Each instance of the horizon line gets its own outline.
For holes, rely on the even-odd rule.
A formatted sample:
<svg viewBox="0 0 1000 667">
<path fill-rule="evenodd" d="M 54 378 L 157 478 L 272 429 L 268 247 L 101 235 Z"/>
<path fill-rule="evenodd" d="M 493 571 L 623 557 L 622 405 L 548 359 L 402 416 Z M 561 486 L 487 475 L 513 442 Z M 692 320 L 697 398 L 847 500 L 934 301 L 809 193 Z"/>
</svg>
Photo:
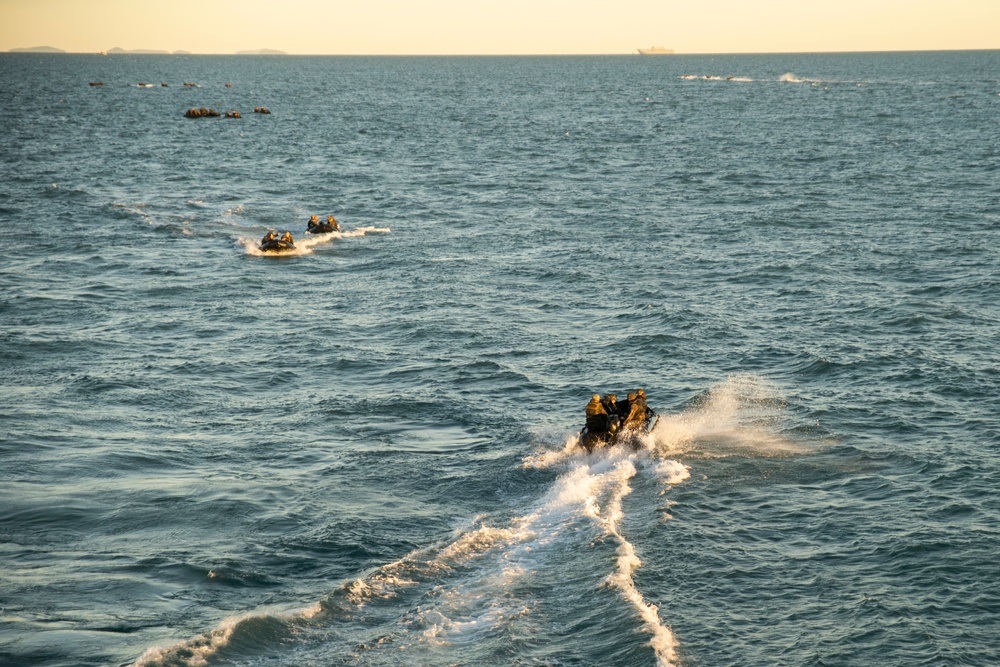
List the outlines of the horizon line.
<svg viewBox="0 0 1000 667">
<path fill-rule="evenodd" d="M 40 46 L 36 47 L 17 47 L 0 52 L 7 54 L 44 55 L 146 56 L 247 56 L 304 57 L 512 57 L 639 56 L 666 58 L 673 56 L 750 55 L 797 55 L 822 54 L 959 52 L 999 51 L 1000 47 L 966 48 L 886 49 L 793 51 L 735 51 L 675 52 L 660 54 L 640 54 L 637 49 L 626 52 L 509 53 L 294 53 L 273 49 L 251 49 L 229 52 L 197 52 L 182 50 L 133 49 L 112 51 L 68 51 L 55 47 Z"/>
</svg>

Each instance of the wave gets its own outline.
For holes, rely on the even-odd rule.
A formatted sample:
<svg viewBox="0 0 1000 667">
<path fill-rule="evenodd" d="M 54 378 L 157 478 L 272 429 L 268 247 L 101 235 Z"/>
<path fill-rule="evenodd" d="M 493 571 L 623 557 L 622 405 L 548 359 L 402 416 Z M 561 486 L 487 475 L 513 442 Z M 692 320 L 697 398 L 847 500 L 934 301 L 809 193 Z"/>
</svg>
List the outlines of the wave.
<svg viewBox="0 0 1000 667">
<path fill-rule="evenodd" d="M 211 631 L 194 638 L 163 647 L 154 647 L 149 649 L 133 663 L 131 667 L 202 667 L 209 664 L 210 659 L 231 644 L 275 644 L 293 635 L 296 627 L 320 613 L 319 604 L 307 608 L 291 613 L 246 613 L 226 619 Z"/>
<path fill-rule="evenodd" d="M 331 242 L 336 239 L 360 237 L 372 233 L 390 233 L 392 229 L 372 226 L 367 226 L 347 231 L 331 232 L 326 234 L 310 235 L 304 235 L 295 241 L 295 249 L 289 252 L 275 253 L 264 252 L 259 249 L 260 242 L 257 238 L 238 237 L 237 243 L 243 247 L 246 254 L 251 256 L 286 257 L 302 256 L 312 254 L 314 248 Z"/>
<path fill-rule="evenodd" d="M 798 83 L 822 83 L 822 81 L 817 79 L 801 78 L 792 73 L 784 73 L 779 79 L 780 82 Z"/>
<path fill-rule="evenodd" d="M 786 417 L 786 403 L 779 388 L 756 375 L 745 374 L 731 376 L 694 400 L 689 408 L 676 415 L 661 415 L 649 436 L 653 441 L 653 447 L 660 456 L 675 456 L 679 455 L 715 458 L 734 456 L 787 456 L 805 453 L 807 449 L 801 444 L 781 436 L 780 431 Z"/>
</svg>

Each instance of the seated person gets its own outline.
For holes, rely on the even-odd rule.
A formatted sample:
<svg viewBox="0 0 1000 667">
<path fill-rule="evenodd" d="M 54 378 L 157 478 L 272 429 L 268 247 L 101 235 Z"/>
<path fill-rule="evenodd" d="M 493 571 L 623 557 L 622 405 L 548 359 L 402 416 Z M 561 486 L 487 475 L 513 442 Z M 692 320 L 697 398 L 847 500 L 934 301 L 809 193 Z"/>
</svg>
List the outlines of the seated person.
<svg viewBox="0 0 1000 667">
<path fill-rule="evenodd" d="M 653 416 L 653 411 L 648 407 L 646 399 L 646 395 L 643 389 L 639 388 L 636 393 L 637 393 L 637 400 L 640 401 L 645 413 L 645 418 L 649 418 Z"/>
<path fill-rule="evenodd" d="M 600 396 L 596 393 L 591 400 L 586 406 L 586 425 L 589 431 L 593 433 L 602 433 L 608 431 L 608 414 L 601 402 Z"/>
<path fill-rule="evenodd" d="M 601 402 L 608 415 L 608 431 L 612 433 L 616 433 L 620 425 L 621 416 L 619 404 L 617 402 L 617 395 L 612 393 L 602 398 Z"/>
<path fill-rule="evenodd" d="M 336 220 L 332 215 L 328 215 L 327 224 L 336 231 L 340 230 L 339 224 Z"/>
<path fill-rule="evenodd" d="M 285 231 L 280 240 L 294 246 L 294 242 L 292 236 L 289 231 Z"/>
<path fill-rule="evenodd" d="M 276 238 L 275 232 L 269 230 L 266 234 L 261 241 L 262 246 L 268 243 Z"/>
<path fill-rule="evenodd" d="M 307 225 L 307 229 L 311 230 L 311 229 L 319 224 L 319 219 L 317 215 L 312 215 L 309 220 Z"/>
<path fill-rule="evenodd" d="M 625 419 L 624 427 L 631 429 L 639 428 L 647 418 L 647 406 L 645 398 L 645 393 L 641 388 L 637 392 L 629 393 L 629 411 Z"/>
</svg>

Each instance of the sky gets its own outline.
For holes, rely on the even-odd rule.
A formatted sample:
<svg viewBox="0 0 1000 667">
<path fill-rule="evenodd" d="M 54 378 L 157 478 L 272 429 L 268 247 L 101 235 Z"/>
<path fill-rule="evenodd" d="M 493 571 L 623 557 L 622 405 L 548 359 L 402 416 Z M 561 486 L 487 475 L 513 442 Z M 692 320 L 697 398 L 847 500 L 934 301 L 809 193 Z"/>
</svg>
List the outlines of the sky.
<svg viewBox="0 0 1000 667">
<path fill-rule="evenodd" d="M 662 46 L 680 53 L 735 53 L 1000 49 L 1000 0 L 633 0 L 0 0 L 0 51 L 49 45 L 69 52 L 92 53 L 116 47 L 215 54 L 267 48 L 294 54 L 373 55 L 628 54 L 640 47 Z"/>
</svg>

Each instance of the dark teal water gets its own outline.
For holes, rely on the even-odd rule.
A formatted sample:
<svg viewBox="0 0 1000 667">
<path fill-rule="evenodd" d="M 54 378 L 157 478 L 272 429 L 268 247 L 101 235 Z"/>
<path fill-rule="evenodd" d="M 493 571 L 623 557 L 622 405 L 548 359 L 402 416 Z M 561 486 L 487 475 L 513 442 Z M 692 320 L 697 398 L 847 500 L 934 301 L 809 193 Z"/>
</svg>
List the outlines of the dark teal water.
<svg viewBox="0 0 1000 667">
<path fill-rule="evenodd" d="M 0 55 L 0 220 L 7 245 L 0 269 L 0 664 L 54 667 L 94 665 L 687 665 L 1000 665 L 1000 360 L 1000 52 L 694 57 L 409 58 Z M 581 455 L 571 447 L 590 394 L 644 388 L 661 419 L 642 451 Z M 261 256 L 253 245 L 268 229 L 293 231 L 301 247 L 292 257 Z M 337 216 L 343 233 L 304 240 L 310 214 Z M 242 111 L 243 119 L 185 119 L 188 107 Z"/>
</svg>

